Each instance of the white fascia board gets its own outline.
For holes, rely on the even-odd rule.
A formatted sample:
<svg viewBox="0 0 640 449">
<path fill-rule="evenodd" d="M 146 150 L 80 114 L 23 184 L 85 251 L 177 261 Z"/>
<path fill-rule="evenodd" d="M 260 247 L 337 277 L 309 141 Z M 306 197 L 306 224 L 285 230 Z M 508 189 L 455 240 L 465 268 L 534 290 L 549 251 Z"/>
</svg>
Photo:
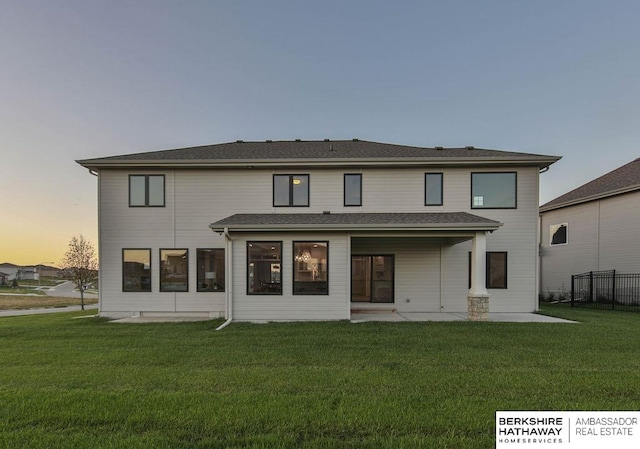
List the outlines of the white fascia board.
<svg viewBox="0 0 640 449">
<path fill-rule="evenodd" d="M 534 166 L 545 167 L 557 161 L 559 158 L 526 158 L 520 159 L 492 157 L 488 158 L 405 158 L 391 159 L 385 158 L 373 159 L 300 159 L 264 160 L 184 160 L 140 160 L 118 161 L 103 161 L 81 160 L 75 162 L 89 169 L 112 168 L 254 168 L 269 167 L 333 167 L 356 166 L 381 166 L 385 167 L 418 166 L 464 166 L 468 165 L 477 166 Z"/>
</svg>

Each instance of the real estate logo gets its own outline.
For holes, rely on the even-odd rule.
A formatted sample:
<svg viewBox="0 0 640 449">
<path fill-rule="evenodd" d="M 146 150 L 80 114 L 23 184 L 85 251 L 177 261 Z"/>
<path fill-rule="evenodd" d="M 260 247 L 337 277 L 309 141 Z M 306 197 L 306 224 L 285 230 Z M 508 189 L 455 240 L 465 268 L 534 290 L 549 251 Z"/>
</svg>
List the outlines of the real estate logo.
<svg viewBox="0 0 640 449">
<path fill-rule="evenodd" d="M 605 445 L 611 445 L 617 449 L 640 448 L 640 412 L 604 412 L 544 411 L 497 411 L 496 416 L 496 449 L 519 447 L 556 448 L 570 447 L 577 449 L 601 448 Z"/>
</svg>

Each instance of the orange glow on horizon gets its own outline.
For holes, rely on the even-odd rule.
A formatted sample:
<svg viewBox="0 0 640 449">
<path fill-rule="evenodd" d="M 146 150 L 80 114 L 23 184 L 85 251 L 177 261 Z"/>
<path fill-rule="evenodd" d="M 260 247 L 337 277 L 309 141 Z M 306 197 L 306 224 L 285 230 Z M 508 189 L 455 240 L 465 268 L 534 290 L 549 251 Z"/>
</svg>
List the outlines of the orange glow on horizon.
<svg viewBox="0 0 640 449">
<path fill-rule="evenodd" d="M 37 230 L 27 228 L 22 232 L 17 232 L 16 228 L 8 232 L 4 223 L 0 223 L 0 235 L 9 235 L 13 237 L 0 239 L 0 263 L 10 263 L 23 266 L 31 266 L 41 264 L 62 268 L 62 260 L 65 254 L 68 249 L 68 245 L 73 235 L 79 235 L 63 231 Z M 81 234 L 91 241 L 97 252 L 97 231 L 91 233 L 87 232 Z"/>
</svg>

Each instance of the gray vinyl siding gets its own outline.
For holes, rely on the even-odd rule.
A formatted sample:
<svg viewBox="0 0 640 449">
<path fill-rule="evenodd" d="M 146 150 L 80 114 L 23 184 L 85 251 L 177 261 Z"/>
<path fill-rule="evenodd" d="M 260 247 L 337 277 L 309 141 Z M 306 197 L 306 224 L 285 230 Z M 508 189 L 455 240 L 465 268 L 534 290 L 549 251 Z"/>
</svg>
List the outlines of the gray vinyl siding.
<svg viewBox="0 0 640 449">
<path fill-rule="evenodd" d="M 395 272 L 395 303 L 368 303 L 356 302 L 351 304 L 351 309 L 386 309 L 393 308 L 400 312 L 441 312 L 441 287 L 440 283 L 441 277 L 440 259 L 441 249 L 441 238 L 353 238 L 352 243 L 352 255 L 393 255 Z"/>
<path fill-rule="evenodd" d="M 481 170 L 457 169 L 445 173 L 445 193 L 444 203 L 447 209 L 462 210 L 488 218 L 502 222 L 503 226 L 487 236 L 487 251 L 506 251 L 508 255 L 507 280 L 507 289 L 490 289 L 490 312 L 529 312 L 537 310 L 538 185 L 538 168 L 519 168 L 517 172 L 517 209 L 470 209 L 470 171 L 494 171 L 498 170 Z M 468 289 L 468 256 L 471 246 L 469 241 L 452 246 L 443 248 L 443 312 L 462 312 L 467 310 L 466 296 Z M 447 178 L 450 178 L 449 190 L 446 186 Z M 508 168 L 502 171 L 515 171 Z M 463 271 L 458 268 L 465 267 Z"/>
<path fill-rule="evenodd" d="M 568 294 L 571 288 L 571 275 L 585 272 L 614 269 L 621 273 L 640 273 L 640 239 L 636 238 L 640 224 L 640 192 L 635 192 L 545 212 L 541 213 L 541 290 L 543 294 L 564 292 Z M 550 225 L 568 223 L 568 244 L 550 246 Z"/>
<path fill-rule="evenodd" d="M 275 170 L 268 169 L 200 170 L 101 170 L 99 175 L 100 277 L 101 292 L 100 307 L 102 313 L 113 315 L 141 312 L 200 313 L 216 316 L 226 314 L 226 293 L 196 292 L 196 248 L 225 248 L 225 238 L 209 229 L 211 223 L 237 213 L 395 212 L 462 211 L 501 221 L 505 224 L 487 238 L 487 251 L 508 251 L 508 290 L 491 290 L 491 311 L 530 311 L 536 308 L 536 267 L 538 196 L 538 167 L 525 167 L 476 170 L 472 167 L 444 168 L 426 166 L 422 168 L 385 169 L 370 168 L 344 170 L 340 168 Z M 428 238 L 414 242 L 382 239 L 375 243 L 396 255 L 396 309 L 409 310 L 466 312 L 469 243 L 465 242 L 452 246 Z M 285 294 L 279 298 L 250 297 L 238 300 L 237 294 L 246 293 L 244 251 L 234 241 L 234 313 L 246 320 L 301 319 L 346 319 L 350 305 L 350 262 L 346 234 L 332 236 L 330 240 L 330 296 L 302 298 L 291 296 L 291 285 L 285 284 Z M 472 210 L 470 204 L 471 171 L 517 171 L 518 189 L 517 209 L 501 210 Z M 152 291 L 148 293 L 122 293 L 122 248 L 150 248 L 152 256 Z M 189 248 L 189 291 L 183 293 L 159 292 L 159 248 Z M 310 174 L 310 206 L 300 208 L 272 207 L 272 176 L 276 174 Z M 165 174 L 165 207 L 128 207 L 128 175 L 137 174 Z M 443 172 L 443 206 L 424 206 L 424 172 Z M 362 172 L 362 207 L 344 207 L 343 174 Z M 285 271 L 294 236 L 283 234 Z M 302 240 L 315 239 L 306 234 Z M 271 235 L 258 240 L 271 240 Z"/>
<path fill-rule="evenodd" d="M 559 209 L 542 214 L 541 223 L 541 246 L 540 250 L 541 280 L 540 290 L 542 294 L 570 292 L 571 275 L 593 270 L 598 270 L 598 202 L 593 202 L 575 206 L 570 208 Z M 568 244 L 550 246 L 550 225 L 568 223 Z"/>
<path fill-rule="evenodd" d="M 348 253 L 347 249 L 348 239 L 346 234 L 308 234 L 271 233 L 267 234 L 247 234 L 233 240 L 233 319 L 239 321 L 278 321 L 301 320 L 330 320 L 349 319 Z M 329 241 L 328 268 L 328 295 L 293 295 L 293 241 Z M 268 241 L 282 241 L 281 281 L 282 285 L 282 295 L 271 295 L 247 294 L 247 241 Z"/>
<path fill-rule="evenodd" d="M 630 193 L 630 194 L 613 197 L 600 201 L 600 236 L 599 241 L 600 269 L 615 269 L 621 273 L 640 273 L 640 238 L 638 238 L 640 227 L 640 192 Z"/>
</svg>

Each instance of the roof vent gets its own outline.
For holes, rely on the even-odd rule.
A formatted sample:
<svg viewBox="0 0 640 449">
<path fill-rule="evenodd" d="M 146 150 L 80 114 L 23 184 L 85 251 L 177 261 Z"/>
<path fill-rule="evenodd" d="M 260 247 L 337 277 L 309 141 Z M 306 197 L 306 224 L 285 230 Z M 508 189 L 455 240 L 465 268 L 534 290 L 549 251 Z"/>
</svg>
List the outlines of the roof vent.
<svg viewBox="0 0 640 449">
<path fill-rule="evenodd" d="M 324 139 L 325 142 L 329 142 L 331 140 L 327 138 Z"/>
<path fill-rule="evenodd" d="M 323 211 L 323 213 L 322 211 L 323 215 L 328 215 L 332 213 L 329 211 Z"/>
<path fill-rule="evenodd" d="M 441 146 L 436 146 L 435 149 L 440 151 L 445 149 Z"/>
<path fill-rule="evenodd" d="M 236 140 L 236 143 L 244 143 L 244 141 L 242 140 Z"/>
<path fill-rule="evenodd" d="M 265 141 L 268 143 L 272 143 L 272 140 L 269 139 Z"/>
<path fill-rule="evenodd" d="M 302 140 L 300 139 L 295 139 L 296 142 L 300 142 Z"/>
<path fill-rule="evenodd" d="M 357 138 L 353 138 L 352 140 L 353 142 L 357 142 L 360 140 Z"/>
<path fill-rule="evenodd" d="M 468 150 L 473 150 L 475 149 L 474 146 L 466 146 L 465 149 Z"/>
</svg>

